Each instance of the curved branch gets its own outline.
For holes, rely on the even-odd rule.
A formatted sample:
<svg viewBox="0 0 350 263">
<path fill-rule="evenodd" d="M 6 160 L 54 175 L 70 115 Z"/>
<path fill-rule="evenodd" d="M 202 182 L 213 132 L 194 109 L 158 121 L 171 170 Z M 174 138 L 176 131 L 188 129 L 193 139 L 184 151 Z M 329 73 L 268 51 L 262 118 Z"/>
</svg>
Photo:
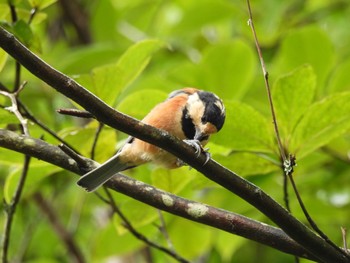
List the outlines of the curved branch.
<svg viewBox="0 0 350 263">
<path fill-rule="evenodd" d="M 208 205 L 182 198 L 121 174 L 110 180 L 106 185 L 112 189 L 154 207 L 178 216 L 238 235 L 274 248 L 287 253 L 314 260 L 315 258 L 287 235 L 280 229 L 225 210 L 212 207 Z M 0 128 L 0 147 L 10 149 L 45 161 L 77 174 L 83 174 L 76 163 L 58 147 L 49 144 L 39 139 L 29 138 Z M 94 168 L 95 162 L 86 158 L 86 167 Z"/>
<path fill-rule="evenodd" d="M 240 197 L 255 207 L 267 216 L 291 237 L 322 262 L 349 262 L 348 257 L 340 253 L 294 217 L 285 209 L 267 194 L 259 188 L 253 184 L 212 160 L 206 161 L 206 156 L 203 154 L 197 158 L 192 147 L 165 132 L 148 125 L 142 123 L 113 109 L 73 80 L 50 66 L 39 58 L 18 41 L 11 33 L 0 27 L 0 45 L 4 50 L 18 61 L 32 73 L 62 94 L 73 100 L 94 115 L 97 120 L 114 128 L 164 149 L 181 159 L 211 180 L 219 184 Z"/>
</svg>

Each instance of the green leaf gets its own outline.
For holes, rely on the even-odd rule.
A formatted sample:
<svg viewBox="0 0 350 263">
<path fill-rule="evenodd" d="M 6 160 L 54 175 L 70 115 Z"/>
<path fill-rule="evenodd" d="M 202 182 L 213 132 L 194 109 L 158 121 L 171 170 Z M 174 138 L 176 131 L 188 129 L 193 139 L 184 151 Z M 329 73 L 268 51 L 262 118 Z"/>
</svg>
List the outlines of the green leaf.
<svg viewBox="0 0 350 263">
<path fill-rule="evenodd" d="M 7 204 L 10 204 L 12 200 L 13 195 L 16 189 L 18 178 L 20 172 L 20 168 L 18 168 L 14 170 L 6 177 L 6 180 L 4 186 L 4 199 Z"/>
<path fill-rule="evenodd" d="M 230 19 L 236 10 L 233 4 L 225 1 L 207 0 L 200 1 L 186 1 L 187 8 L 180 11 L 185 11 L 181 13 L 181 18 L 174 28 L 175 34 L 182 34 L 195 31 L 197 33 L 199 28 L 203 27 L 206 25 L 214 23 L 226 19 Z"/>
<path fill-rule="evenodd" d="M 19 123 L 18 119 L 16 118 L 14 114 L 9 112 L 9 111 L 1 109 L 0 110 L 0 123 L 1 125 L 6 124 L 15 123 Z"/>
<path fill-rule="evenodd" d="M 35 192 L 39 186 L 41 181 L 46 178 L 46 176 L 50 175 L 56 172 L 61 170 L 61 168 L 42 161 L 38 160 L 32 158 L 30 162 L 30 168 L 26 177 L 25 186 L 26 194 Z M 13 196 L 18 186 L 23 167 L 23 162 L 24 158 L 22 155 L 17 164 L 11 163 L 11 167 L 15 167 L 12 171 L 6 178 L 4 189 L 4 197 L 7 202 L 9 202 Z"/>
<path fill-rule="evenodd" d="M 162 102 L 166 99 L 168 95 L 164 92 L 157 90 L 143 90 L 137 91 L 132 93 L 122 100 L 119 104 L 117 108 L 120 111 L 137 119 L 143 119 L 150 110 L 157 104 Z"/>
<path fill-rule="evenodd" d="M 41 10 L 55 3 L 58 0 L 28 0 L 28 1 L 30 4 L 32 8 L 36 8 Z"/>
<path fill-rule="evenodd" d="M 275 163 L 277 161 L 271 159 L 269 155 L 263 154 L 259 154 L 243 152 L 239 152 L 237 153 L 233 153 L 228 156 L 216 155 L 212 157 L 222 165 L 242 176 L 262 175 L 265 174 L 270 173 L 279 169 L 280 169 L 279 165 Z"/>
<path fill-rule="evenodd" d="M 123 203 L 120 207 L 124 214 L 135 228 L 137 228 L 149 225 L 157 219 L 158 217 L 157 211 L 152 207 L 139 202 L 133 199 L 128 199 L 127 201 Z M 119 217 L 115 217 L 116 221 L 114 223 L 116 224 L 118 233 L 120 234 L 124 234 L 129 231 L 123 226 L 123 224 Z"/>
<path fill-rule="evenodd" d="M 350 82 L 349 78 L 350 66 L 350 58 L 335 68 L 334 72 L 330 79 L 328 87 L 328 91 L 331 92 L 336 92 L 350 90 Z"/>
<path fill-rule="evenodd" d="M 284 132 L 280 135 L 286 139 L 290 136 L 301 117 L 308 109 L 314 97 L 316 88 L 316 76 L 311 66 L 305 65 L 297 69 L 289 74 L 282 77 L 277 80 L 273 88 L 272 95 L 273 100 L 276 112 L 277 121 L 281 130 Z"/>
<path fill-rule="evenodd" d="M 96 122 L 91 122 L 87 127 L 83 128 L 79 128 L 73 127 L 64 129 L 59 132 L 59 136 L 63 138 L 69 143 L 73 145 L 77 145 L 80 152 L 82 154 L 85 156 L 91 156 L 91 149 L 96 131 Z M 98 161 L 104 161 L 111 157 L 116 151 L 116 134 L 113 128 L 104 128 L 101 133 L 99 137 L 95 151 L 95 159 Z"/>
<path fill-rule="evenodd" d="M 277 59 L 273 65 L 276 75 L 287 73 L 304 64 L 310 64 L 315 71 L 319 85 L 323 85 L 328 74 L 334 63 L 334 49 L 328 35 L 323 30 L 316 26 L 309 26 L 296 29 L 290 33 L 282 40 L 281 47 L 276 57 Z"/>
<path fill-rule="evenodd" d="M 199 224 L 193 224 L 193 222 L 186 220 L 177 219 L 168 227 L 169 235 L 176 251 L 185 258 L 192 259 L 196 258 L 204 253 L 208 252 L 213 239 L 212 230 L 209 228 Z"/>
<path fill-rule="evenodd" d="M 339 93 L 328 97 L 323 100 L 312 105 L 297 126 L 293 135 L 291 143 L 291 148 L 292 152 L 298 153 L 297 158 L 301 158 L 321 147 L 337 137 L 343 134 L 350 129 L 350 92 L 345 92 L 343 93 Z"/>
<path fill-rule="evenodd" d="M 118 95 L 122 88 L 122 72 L 119 66 L 115 64 L 109 65 L 100 67 L 93 69 L 91 74 L 92 82 L 92 92 L 105 102 L 110 105 L 114 105 Z"/>
<path fill-rule="evenodd" d="M 4 20 L 2 21 L 6 20 L 7 17 L 10 12 L 10 10 L 7 0 L 5 3 L 5 0 L 3 4 L 1 0 L 0 2 L 0 20 Z"/>
<path fill-rule="evenodd" d="M 121 57 L 117 63 L 117 65 L 122 71 L 121 84 L 123 88 L 127 87 L 130 83 L 136 79 L 137 77 L 144 69 L 148 64 L 151 58 L 152 54 L 161 48 L 162 48 L 166 45 L 163 41 L 155 39 L 147 39 L 149 40 L 144 40 L 137 43 L 130 47 Z"/>
<path fill-rule="evenodd" d="M 232 256 L 243 244 L 247 242 L 247 239 L 245 239 L 236 235 L 231 235 L 233 234 L 222 231 L 219 231 L 216 235 L 216 240 L 215 247 L 218 251 L 221 257 L 221 262 L 232 262 Z"/>
<path fill-rule="evenodd" d="M 248 151 L 271 152 L 273 148 L 273 135 L 271 131 L 272 124 L 268 123 L 267 119 L 252 107 L 246 104 L 239 102 L 225 102 L 226 112 L 226 120 L 222 130 L 212 136 L 211 141 L 217 144 L 222 145 L 236 151 Z"/>
<path fill-rule="evenodd" d="M 152 171 L 152 185 L 163 190 L 176 194 L 178 193 L 186 187 L 194 178 L 194 173 L 188 170 L 188 167 L 184 167 L 177 169 L 173 170 L 165 169 L 160 167 Z"/>
<path fill-rule="evenodd" d="M 30 46 L 31 42 L 33 38 L 33 33 L 30 27 L 26 22 L 22 20 L 19 20 L 14 24 L 13 29 L 16 35 L 26 46 Z"/>
<path fill-rule="evenodd" d="M 157 40 L 146 40 L 137 43 L 129 48 L 121 57 L 117 63 L 94 68 L 89 75 L 84 74 L 80 75 L 75 78 L 78 82 L 88 89 L 105 102 L 114 107 L 119 93 L 129 85 L 133 81 L 134 81 L 148 64 L 153 53 L 164 45 L 164 42 Z"/>
<path fill-rule="evenodd" d="M 202 71 L 199 77 L 201 81 L 200 87 L 215 92 L 220 97 L 228 99 L 234 98 L 239 99 L 244 95 L 252 81 L 254 76 L 256 65 L 255 53 L 251 47 L 244 42 L 239 40 L 219 44 L 218 45 L 210 46 L 205 52 L 202 60 L 200 64 Z"/>
</svg>

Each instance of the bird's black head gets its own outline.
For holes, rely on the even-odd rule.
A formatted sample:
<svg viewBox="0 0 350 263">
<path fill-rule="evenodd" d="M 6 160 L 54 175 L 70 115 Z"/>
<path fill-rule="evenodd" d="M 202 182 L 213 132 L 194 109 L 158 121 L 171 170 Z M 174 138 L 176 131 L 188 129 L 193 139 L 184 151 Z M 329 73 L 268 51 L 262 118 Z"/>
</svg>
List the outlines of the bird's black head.
<svg viewBox="0 0 350 263">
<path fill-rule="evenodd" d="M 225 108 L 220 98 L 214 94 L 210 92 L 203 91 L 199 91 L 198 94 L 200 100 L 203 101 L 205 107 L 203 115 L 201 118 L 201 122 L 204 124 L 209 122 L 215 126 L 218 132 L 221 128 L 222 128 L 225 120 L 226 115 Z"/>
<path fill-rule="evenodd" d="M 201 141 L 207 141 L 211 135 L 219 131 L 222 127 L 224 123 L 225 119 L 225 108 L 220 98 L 214 94 L 210 92 L 202 91 L 197 91 L 189 96 L 186 105 L 183 110 L 182 121 L 182 128 L 186 137 L 190 139 L 195 139 Z"/>
</svg>

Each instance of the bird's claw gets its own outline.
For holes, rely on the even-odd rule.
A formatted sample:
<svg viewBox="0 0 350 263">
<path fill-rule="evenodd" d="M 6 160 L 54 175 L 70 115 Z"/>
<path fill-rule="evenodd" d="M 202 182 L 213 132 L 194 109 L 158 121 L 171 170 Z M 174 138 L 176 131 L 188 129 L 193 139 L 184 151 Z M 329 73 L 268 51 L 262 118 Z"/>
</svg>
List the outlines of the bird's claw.
<svg viewBox="0 0 350 263">
<path fill-rule="evenodd" d="M 199 157 L 201 153 L 204 153 L 206 157 L 206 160 L 204 164 L 203 165 L 207 164 L 211 157 L 211 154 L 206 151 L 210 149 L 209 148 L 205 149 L 204 150 L 199 140 L 189 140 L 185 139 L 184 142 L 191 146 L 195 149 L 195 154 L 197 155 L 197 159 Z"/>
<path fill-rule="evenodd" d="M 205 149 L 204 153 L 206 156 L 206 160 L 203 165 L 203 166 L 208 163 L 208 162 L 211 158 L 211 155 L 208 151 L 207 153 L 207 149 Z"/>
<path fill-rule="evenodd" d="M 189 145 L 195 149 L 195 154 L 197 155 L 197 159 L 199 157 L 202 151 L 204 151 L 204 150 L 201 145 L 200 142 L 201 141 L 195 140 L 189 140 L 185 139 L 184 142 Z"/>
</svg>

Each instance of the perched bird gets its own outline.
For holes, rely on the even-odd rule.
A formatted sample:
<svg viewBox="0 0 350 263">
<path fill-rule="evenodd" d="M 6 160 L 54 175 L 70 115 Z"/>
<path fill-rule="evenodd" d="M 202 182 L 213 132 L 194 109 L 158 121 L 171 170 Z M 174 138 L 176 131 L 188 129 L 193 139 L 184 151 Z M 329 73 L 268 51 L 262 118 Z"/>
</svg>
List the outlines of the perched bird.
<svg viewBox="0 0 350 263">
<path fill-rule="evenodd" d="M 204 146 L 208 141 L 210 135 L 219 131 L 223 126 L 225 119 L 225 108 L 221 99 L 213 93 L 192 88 L 184 88 L 184 89 L 173 91 L 165 101 L 155 106 L 142 121 L 144 123 L 166 131 L 196 148 L 196 151 L 200 154 Z M 161 165 L 170 169 L 180 167 L 183 163 L 178 158 L 162 149 L 133 137 L 129 138 L 122 148 L 115 155 L 100 166 L 84 175 L 78 182 L 78 185 L 84 188 L 88 191 L 93 191 L 103 184 L 119 172 L 146 163 L 150 162 Z"/>
</svg>

